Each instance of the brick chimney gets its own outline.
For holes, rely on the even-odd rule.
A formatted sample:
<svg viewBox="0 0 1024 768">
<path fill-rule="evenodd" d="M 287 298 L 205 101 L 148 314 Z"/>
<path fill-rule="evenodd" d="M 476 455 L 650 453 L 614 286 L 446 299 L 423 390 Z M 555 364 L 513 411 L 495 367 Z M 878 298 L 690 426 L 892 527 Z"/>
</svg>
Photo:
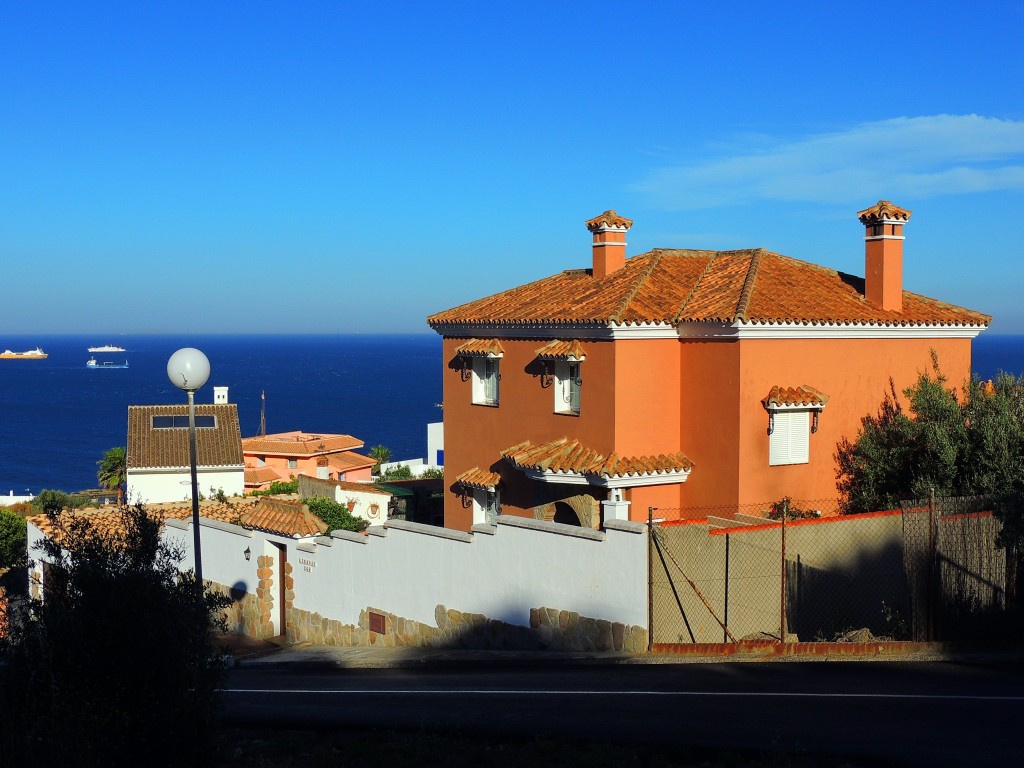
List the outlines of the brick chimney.
<svg viewBox="0 0 1024 768">
<path fill-rule="evenodd" d="M 903 236 L 903 226 L 910 218 L 912 212 L 900 208 L 887 201 L 879 201 L 875 206 L 859 212 L 858 217 L 865 226 L 865 299 L 882 310 L 902 312 Z"/>
<path fill-rule="evenodd" d="M 586 222 L 586 226 L 593 234 L 593 277 L 601 279 L 625 265 L 626 255 L 625 233 L 632 226 L 633 221 L 618 215 L 614 210 L 609 210 Z"/>
</svg>

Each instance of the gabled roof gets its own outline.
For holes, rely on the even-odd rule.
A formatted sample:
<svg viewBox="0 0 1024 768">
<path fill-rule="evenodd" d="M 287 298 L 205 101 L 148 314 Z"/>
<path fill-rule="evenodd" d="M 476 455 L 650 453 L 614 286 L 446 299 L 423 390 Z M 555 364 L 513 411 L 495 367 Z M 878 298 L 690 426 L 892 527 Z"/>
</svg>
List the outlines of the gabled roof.
<svg viewBox="0 0 1024 768">
<path fill-rule="evenodd" d="M 656 456 L 620 457 L 614 452 L 607 456 L 574 440 L 565 437 L 538 445 L 525 441 L 502 451 L 502 456 L 521 468 L 555 473 L 586 474 L 610 477 L 622 477 L 692 470 L 693 463 L 682 453 L 661 454 Z"/>
<path fill-rule="evenodd" d="M 190 466 L 188 428 L 153 428 L 153 416 L 187 417 L 187 405 L 150 405 L 146 406 L 128 406 L 128 438 L 126 462 L 128 469 L 180 468 Z M 236 404 L 209 404 L 195 406 L 196 416 L 214 416 L 216 427 L 196 429 L 197 465 L 201 467 L 242 467 L 244 463 Z"/>
<path fill-rule="evenodd" d="M 501 292 L 430 316 L 427 323 L 442 333 L 448 325 L 550 325 L 676 323 L 680 322 L 838 324 L 987 326 L 991 319 L 988 315 L 904 291 L 902 312 L 883 310 L 864 300 L 864 279 L 760 249 L 728 251 L 658 249 L 627 259 L 625 266 L 598 280 L 587 269 L 569 270 L 529 284 Z"/>
<path fill-rule="evenodd" d="M 342 434 L 307 433 L 298 430 L 294 431 L 241 439 L 242 449 L 245 454 L 308 457 L 335 453 L 363 447 L 364 442 L 350 435 Z"/>
</svg>

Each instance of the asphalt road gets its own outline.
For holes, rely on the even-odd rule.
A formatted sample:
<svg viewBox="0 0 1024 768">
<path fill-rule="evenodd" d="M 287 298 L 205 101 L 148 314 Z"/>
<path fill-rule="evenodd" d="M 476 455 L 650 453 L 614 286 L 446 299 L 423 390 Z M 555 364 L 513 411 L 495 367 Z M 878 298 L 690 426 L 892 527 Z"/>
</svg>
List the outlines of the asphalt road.
<svg viewBox="0 0 1024 768">
<path fill-rule="evenodd" d="M 1024 764 L 1024 666 L 1015 664 L 913 663 L 875 662 L 847 663 L 805 662 L 582 666 L 477 663 L 467 668 L 399 669 L 306 669 L 285 665 L 233 669 L 223 694 L 228 723 L 276 727 L 351 729 L 377 728 L 454 729 L 467 733 L 604 739 L 625 743 L 650 743 L 856 756 L 884 761 L 888 765 L 964 766 L 1014 766 Z"/>
</svg>

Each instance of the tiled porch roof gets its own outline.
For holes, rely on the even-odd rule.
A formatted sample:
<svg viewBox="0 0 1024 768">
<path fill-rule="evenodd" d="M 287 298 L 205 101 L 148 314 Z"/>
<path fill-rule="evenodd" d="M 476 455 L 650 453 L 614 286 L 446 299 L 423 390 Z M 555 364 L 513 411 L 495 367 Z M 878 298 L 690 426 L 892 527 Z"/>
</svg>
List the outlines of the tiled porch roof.
<svg viewBox="0 0 1024 768">
<path fill-rule="evenodd" d="M 829 396 L 810 386 L 804 385 L 793 388 L 787 388 L 776 385 L 771 388 L 769 395 L 760 401 L 765 408 L 802 406 L 811 407 L 823 407 L 829 400 Z"/>
<path fill-rule="evenodd" d="M 493 490 L 500 480 L 499 473 L 482 470 L 476 466 L 474 467 L 458 475 L 455 482 L 468 487 L 486 490 Z"/>
<path fill-rule="evenodd" d="M 562 438 L 538 445 L 526 441 L 502 451 L 502 456 L 520 468 L 559 473 L 600 475 L 606 477 L 625 477 L 692 470 L 693 463 L 682 453 L 661 454 L 654 456 L 622 457 L 613 452 L 607 456 L 591 448 L 584 446 L 577 440 Z"/>
<path fill-rule="evenodd" d="M 536 352 L 537 356 L 543 359 L 567 360 L 578 361 L 585 359 L 585 355 L 581 343 L 577 340 L 567 341 L 555 340 L 539 348 Z"/>
<path fill-rule="evenodd" d="M 456 348 L 455 354 L 461 356 L 486 356 L 499 357 L 503 356 L 504 352 L 503 348 L 497 340 L 493 339 L 474 339 L 468 340 Z"/>
</svg>

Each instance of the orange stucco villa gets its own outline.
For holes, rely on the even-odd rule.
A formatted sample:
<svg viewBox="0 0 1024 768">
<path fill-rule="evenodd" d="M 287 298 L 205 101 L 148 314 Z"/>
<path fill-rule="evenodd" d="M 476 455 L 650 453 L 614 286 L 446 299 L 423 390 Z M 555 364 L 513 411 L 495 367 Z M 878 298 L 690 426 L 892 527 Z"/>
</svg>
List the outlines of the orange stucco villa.
<svg viewBox="0 0 1024 768">
<path fill-rule="evenodd" d="M 836 498 L 834 452 L 840 437 L 855 435 L 862 416 L 875 412 L 892 379 L 900 390 L 929 368 L 932 349 L 952 383 L 970 376 L 972 339 L 989 325 L 989 316 L 902 290 L 903 229 L 911 213 L 884 200 L 858 214 L 865 228 L 865 279 L 759 249 L 728 251 L 657 249 L 627 259 L 625 236 L 633 222 L 610 210 L 585 223 L 593 235 L 592 267 L 564 272 L 430 316 L 427 322 L 444 338 L 445 526 L 464 530 L 493 521 L 495 514 L 511 514 L 595 527 L 610 519 L 647 520 L 648 507 L 667 509 L 769 502 L 784 497 L 820 501 Z"/>
<path fill-rule="evenodd" d="M 364 446 L 364 442 L 352 436 L 342 434 L 308 433 L 295 431 L 243 438 L 241 442 L 245 466 L 245 486 L 247 491 L 266 489 L 275 481 L 287 481 L 301 474 L 317 478 L 353 482 L 370 481 L 375 460 L 354 451 Z"/>
</svg>

